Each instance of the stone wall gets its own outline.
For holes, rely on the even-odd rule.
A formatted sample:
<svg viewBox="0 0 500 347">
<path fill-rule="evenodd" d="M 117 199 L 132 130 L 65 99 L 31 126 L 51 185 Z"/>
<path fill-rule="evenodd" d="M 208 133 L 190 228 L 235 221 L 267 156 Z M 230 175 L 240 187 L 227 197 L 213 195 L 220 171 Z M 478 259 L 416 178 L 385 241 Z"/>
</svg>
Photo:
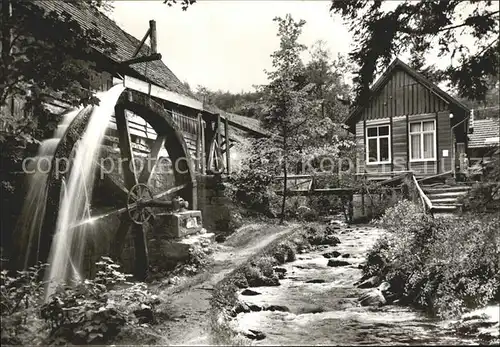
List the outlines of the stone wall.
<svg viewBox="0 0 500 347">
<path fill-rule="evenodd" d="M 395 190 L 392 190 L 384 194 L 380 193 L 364 194 L 354 194 L 352 202 L 353 208 L 353 222 L 360 222 L 374 218 L 375 218 L 384 213 L 385 209 L 392 206 L 400 200 L 402 199 L 401 193 Z"/>
<path fill-rule="evenodd" d="M 205 229 L 216 234 L 227 233 L 230 229 L 232 215 L 230 207 L 232 203 L 230 199 L 227 195 L 226 188 L 222 180 L 221 176 L 207 175 L 197 175 L 198 205 L 198 209 L 201 210 L 203 218 L 203 225 Z"/>
</svg>

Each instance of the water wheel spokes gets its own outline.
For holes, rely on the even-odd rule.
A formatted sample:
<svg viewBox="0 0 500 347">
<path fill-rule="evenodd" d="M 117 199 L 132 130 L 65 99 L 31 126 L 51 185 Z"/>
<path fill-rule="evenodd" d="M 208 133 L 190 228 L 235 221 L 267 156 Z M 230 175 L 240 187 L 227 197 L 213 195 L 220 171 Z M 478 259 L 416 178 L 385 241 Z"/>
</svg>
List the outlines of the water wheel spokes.
<svg viewBox="0 0 500 347">
<path fill-rule="evenodd" d="M 143 225 L 132 223 L 128 215 L 122 215 L 119 227 L 116 234 L 116 251 L 115 256 L 119 257 L 128 232 L 132 231 L 134 238 L 136 277 L 141 280 L 145 280 L 148 275 L 149 262 L 145 231 Z M 128 121 L 125 112 L 125 108 L 121 105 L 115 106 L 115 116 L 118 135 L 120 154 L 125 188 L 130 192 L 134 186 L 138 185 L 138 179 L 136 174 L 136 170 Z"/>
<path fill-rule="evenodd" d="M 161 150 L 165 144 L 166 136 L 162 135 L 158 135 L 155 141 L 152 146 L 149 158 L 145 164 L 141 173 L 139 177 L 139 182 L 148 185 L 151 178 L 152 173 L 154 170 Z"/>
<path fill-rule="evenodd" d="M 173 195 L 173 194 L 182 190 L 188 187 L 190 185 L 188 184 L 181 184 L 181 185 L 173 187 L 162 192 L 154 195 L 153 198 L 153 200 L 155 200 L 163 198 L 167 196 Z"/>
<path fill-rule="evenodd" d="M 131 188 L 127 201 L 127 206 L 128 214 L 131 220 L 136 224 L 142 224 L 146 223 L 153 214 L 150 208 L 141 204 L 153 201 L 153 195 L 151 191 L 147 185 L 140 183 Z"/>
</svg>

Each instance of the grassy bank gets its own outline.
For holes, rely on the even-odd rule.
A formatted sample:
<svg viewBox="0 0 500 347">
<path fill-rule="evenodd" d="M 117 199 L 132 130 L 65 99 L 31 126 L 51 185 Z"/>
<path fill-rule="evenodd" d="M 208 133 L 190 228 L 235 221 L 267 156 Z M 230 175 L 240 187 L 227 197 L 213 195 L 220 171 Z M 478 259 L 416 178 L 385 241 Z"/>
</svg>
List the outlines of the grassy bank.
<svg viewBox="0 0 500 347">
<path fill-rule="evenodd" d="M 364 270 L 365 278 L 376 276 L 391 283 L 391 290 L 402 303 L 422 308 L 432 314 L 445 318 L 456 317 L 469 310 L 484 306 L 493 302 L 499 302 L 500 296 L 500 217 L 494 214 L 482 215 L 466 215 L 455 218 L 441 218 L 435 219 L 421 212 L 420 208 L 409 201 L 403 201 L 388 210 L 376 224 L 387 230 L 387 234 L 380 239 L 368 255 L 368 263 Z"/>
<path fill-rule="evenodd" d="M 211 304 L 211 344 L 226 345 L 245 344 L 245 340 L 230 327 L 230 320 L 236 316 L 240 307 L 238 299 L 238 291 L 243 288 L 251 287 L 279 285 L 279 280 L 281 276 L 278 266 L 295 260 L 297 253 L 305 252 L 316 245 L 331 243 L 333 230 L 317 223 L 312 223 L 298 227 L 291 233 L 275 240 L 241 266 L 233 271 L 214 288 Z"/>
</svg>

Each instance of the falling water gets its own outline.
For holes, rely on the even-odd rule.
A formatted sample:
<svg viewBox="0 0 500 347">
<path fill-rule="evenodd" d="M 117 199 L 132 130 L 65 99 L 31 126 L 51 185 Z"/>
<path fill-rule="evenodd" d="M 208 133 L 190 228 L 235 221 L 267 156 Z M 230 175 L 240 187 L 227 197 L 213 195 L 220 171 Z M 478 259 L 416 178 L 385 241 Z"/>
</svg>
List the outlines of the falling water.
<svg viewBox="0 0 500 347">
<path fill-rule="evenodd" d="M 32 256 L 35 246 L 37 251 L 35 261 L 39 261 L 38 256 L 40 232 L 45 215 L 47 198 L 47 180 L 52 159 L 59 143 L 64 134 L 76 115 L 80 112 L 81 108 L 70 111 L 64 114 L 60 123 L 54 133 L 53 138 L 45 140 L 40 145 L 37 155 L 32 161 L 28 162 L 27 173 L 31 173 L 28 184 L 28 190 L 26 197 L 16 228 L 16 233 L 19 237 L 21 247 L 25 247 L 26 253 L 19 256 L 24 256 L 23 262 L 25 270 L 29 263 L 30 254 Z"/>
<path fill-rule="evenodd" d="M 125 88 L 121 85 L 116 85 L 106 92 L 98 94 L 100 105 L 94 106 L 87 126 L 82 137 L 78 143 L 72 159 L 70 173 L 64 185 L 56 226 L 49 257 L 49 266 L 47 279 L 49 283 L 46 292 L 46 300 L 52 294 L 57 286 L 69 280 L 79 280 L 81 276 L 79 271 L 88 234 L 88 229 L 92 226 L 87 224 L 77 228 L 73 227 L 80 221 L 89 217 L 91 188 L 93 184 L 99 150 L 104 137 L 107 126 L 114 111 L 114 107 L 120 95 Z"/>
</svg>

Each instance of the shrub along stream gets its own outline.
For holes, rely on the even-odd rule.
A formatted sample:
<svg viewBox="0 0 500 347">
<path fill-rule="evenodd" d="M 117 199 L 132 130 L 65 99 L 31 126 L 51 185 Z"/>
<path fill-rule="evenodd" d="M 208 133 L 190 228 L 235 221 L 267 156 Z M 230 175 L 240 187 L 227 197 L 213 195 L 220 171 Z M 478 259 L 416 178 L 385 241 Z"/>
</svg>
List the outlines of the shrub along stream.
<svg viewBox="0 0 500 347">
<path fill-rule="evenodd" d="M 364 270 L 364 280 L 375 276 L 390 283 L 394 298 L 402 303 L 422 308 L 431 313 L 443 318 L 454 318 L 471 309 L 482 307 L 490 303 L 500 303 L 500 218 L 499 214 L 475 215 L 469 214 L 457 217 L 441 218 L 434 218 L 423 213 L 418 206 L 408 201 L 403 201 L 388 210 L 376 223 L 387 230 L 387 234 L 378 241 L 368 256 L 368 263 Z"/>
<path fill-rule="evenodd" d="M 1 344 L 16 345 L 104 344 L 111 343 L 121 336 L 129 334 L 137 335 L 139 326 L 145 323 L 155 324 L 155 306 L 161 303 L 157 296 L 149 291 L 146 284 L 141 282 L 128 283 L 129 276 L 118 271 L 119 266 L 109 258 L 103 257 L 97 264 L 98 270 L 94 279 L 80 281 L 73 286 L 60 286 L 47 302 L 43 302 L 44 287 L 45 283 L 40 280 L 45 265 L 37 265 L 12 276 L 5 271 L 1 271 L 1 317 L 2 321 Z"/>
</svg>

